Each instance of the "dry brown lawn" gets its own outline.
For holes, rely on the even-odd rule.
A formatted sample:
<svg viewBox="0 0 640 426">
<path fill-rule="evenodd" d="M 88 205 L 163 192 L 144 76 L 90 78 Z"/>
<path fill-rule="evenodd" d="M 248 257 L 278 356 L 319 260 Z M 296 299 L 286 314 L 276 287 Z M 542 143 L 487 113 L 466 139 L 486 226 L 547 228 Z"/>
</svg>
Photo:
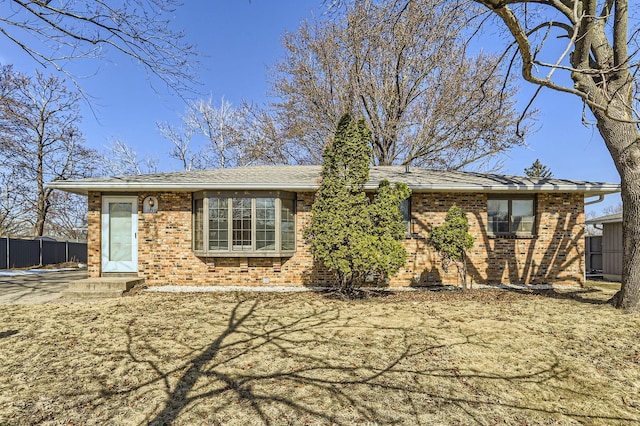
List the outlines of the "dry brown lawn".
<svg viewBox="0 0 640 426">
<path fill-rule="evenodd" d="M 581 291 L 533 293 L 500 290 L 450 291 L 382 295 L 359 301 L 336 300 L 321 294 L 261 294 L 251 293 L 157 294 L 143 293 L 119 299 L 87 303 L 3 306 L 0 315 L 0 424 L 51 424 L 74 425 L 97 424 L 253 425 L 388 424 L 481 425 L 504 424 L 640 424 L 640 314 L 625 314 L 603 303 L 615 289 L 592 287 Z"/>
</svg>

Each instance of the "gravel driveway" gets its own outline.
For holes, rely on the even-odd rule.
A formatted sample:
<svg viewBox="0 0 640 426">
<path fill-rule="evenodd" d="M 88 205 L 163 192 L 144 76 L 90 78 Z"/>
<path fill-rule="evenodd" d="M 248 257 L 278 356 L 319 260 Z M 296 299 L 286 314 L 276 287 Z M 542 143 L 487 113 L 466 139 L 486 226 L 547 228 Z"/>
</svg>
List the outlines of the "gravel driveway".
<svg viewBox="0 0 640 426">
<path fill-rule="evenodd" d="M 48 272 L 44 272 L 10 276 L 4 276 L 0 275 L 0 304 L 39 304 L 52 302 L 61 297 L 61 292 L 67 288 L 69 282 L 72 281 L 87 278 L 86 268 L 82 270 Z"/>
</svg>

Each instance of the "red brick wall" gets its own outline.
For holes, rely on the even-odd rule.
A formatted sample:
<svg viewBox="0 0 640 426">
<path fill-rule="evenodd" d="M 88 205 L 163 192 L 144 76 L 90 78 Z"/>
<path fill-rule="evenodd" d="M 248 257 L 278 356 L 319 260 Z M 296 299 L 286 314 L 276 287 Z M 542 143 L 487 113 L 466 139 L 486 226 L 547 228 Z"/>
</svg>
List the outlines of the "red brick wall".
<svg viewBox="0 0 640 426">
<path fill-rule="evenodd" d="M 414 220 L 413 232 L 417 233 L 419 237 L 404 241 L 408 254 L 407 264 L 391 281 L 391 285 L 404 285 L 411 280 L 417 286 L 432 282 L 455 283 L 459 281 L 455 266 L 446 273 L 441 267 L 438 255 L 427 245 L 426 240 L 432 228 L 442 224 L 450 207 L 455 204 L 466 211 L 470 226 L 470 232 L 475 238 L 475 244 L 469 252 L 468 274 L 473 283 L 582 284 L 584 279 L 584 217 L 583 194 L 538 194 L 536 205 L 536 238 L 498 238 L 488 236 L 486 231 L 487 215 L 487 197 L 483 194 L 432 194 L 412 194 L 412 216 Z"/>
<path fill-rule="evenodd" d="M 94 278 L 99 277 L 101 273 L 101 233 L 100 229 L 101 225 L 101 194 L 97 192 L 89 192 L 88 197 L 88 231 L 87 247 L 88 251 L 87 258 L 87 262 L 88 276 Z"/>
<path fill-rule="evenodd" d="M 482 194 L 455 194 L 431 193 L 412 195 L 413 232 L 418 236 L 404 241 L 408 254 L 407 265 L 389 281 L 391 286 L 423 285 L 433 283 L 458 283 L 455 267 L 446 272 L 441 267 L 438 256 L 426 245 L 426 238 L 433 226 L 442 224 L 447 211 L 454 203 L 468 212 L 470 232 L 477 239 L 469 254 L 469 275 L 473 283 L 502 282 L 536 284 L 546 283 L 563 284 L 583 284 L 584 233 L 583 194 L 537 194 L 537 233 L 535 238 L 523 239 L 493 238 L 486 235 L 487 207 L 487 196 Z M 297 252 L 292 258 L 223 258 L 207 259 L 194 256 L 192 249 L 191 193 L 139 193 L 139 275 L 145 277 L 148 285 L 319 285 L 326 284 L 332 277 L 315 264 L 302 238 L 302 231 L 308 222 L 313 198 L 313 193 L 298 193 L 297 208 Z M 88 250 L 89 276 L 100 276 L 100 194 L 89 193 L 89 245 Z M 142 200 L 149 195 L 157 196 L 159 202 L 158 213 L 142 214 Z"/>
</svg>

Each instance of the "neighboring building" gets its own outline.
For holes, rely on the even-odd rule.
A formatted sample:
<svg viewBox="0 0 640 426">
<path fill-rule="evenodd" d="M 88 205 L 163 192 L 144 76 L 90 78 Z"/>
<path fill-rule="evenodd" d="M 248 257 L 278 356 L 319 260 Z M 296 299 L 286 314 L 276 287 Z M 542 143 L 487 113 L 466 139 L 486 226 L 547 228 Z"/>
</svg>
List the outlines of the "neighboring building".
<svg viewBox="0 0 640 426">
<path fill-rule="evenodd" d="M 315 264 L 303 237 L 303 229 L 308 224 L 315 192 L 320 184 L 320 166 L 259 166 L 254 167 L 53 182 L 50 187 L 89 196 L 88 271 L 90 277 L 131 274 L 146 278 L 146 285 L 324 285 L 329 277 L 321 265 Z M 438 256 L 426 243 L 431 228 L 442 224 L 449 208 L 455 204 L 467 212 L 475 244 L 469 254 L 469 275 L 474 283 L 584 284 L 584 198 L 619 192 L 621 187 L 616 184 L 455 172 L 389 166 L 372 168 L 366 190 L 374 191 L 381 179 L 406 182 L 413 191 L 410 201 L 402 206 L 406 216 L 408 233 L 405 242 L 408 254 L 407 265 L 387 282 L 392 286 L 425 285 L 435 283 L 458 283 L 455 270 L 443 271 Z"/>
<path fill-rule="evenodd" d="M 621 281 L 622 276 L 623 256 L 623 245 L 622 213 L 618 213 L 587 220 L 586 223 L 594 226 L 598 225 L 602 225 L 602 258 L 601 262 L 602 268 L 602 277 L 607 280 L 616 281 Z"/>
</svg>

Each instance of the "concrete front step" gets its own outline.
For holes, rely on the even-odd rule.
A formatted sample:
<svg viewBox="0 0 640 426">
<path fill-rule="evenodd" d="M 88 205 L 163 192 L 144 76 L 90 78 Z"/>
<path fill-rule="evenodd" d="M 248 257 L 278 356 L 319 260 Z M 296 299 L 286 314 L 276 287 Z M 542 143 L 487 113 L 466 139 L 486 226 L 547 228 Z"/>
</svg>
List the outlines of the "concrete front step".
<svg viewBox="0 0 640 426">
<path fill-rule="evenodd" d="M 87 299 L 88 298 L 102 298 L 119 297 L 126 292 L 138 284 L 144 283 L 144 278 L 136 277 L 101 277 L 99 278 L 88 278 L 71 282 L 66 290 L 62 292 L 63 297 Z"/>
</svg>

